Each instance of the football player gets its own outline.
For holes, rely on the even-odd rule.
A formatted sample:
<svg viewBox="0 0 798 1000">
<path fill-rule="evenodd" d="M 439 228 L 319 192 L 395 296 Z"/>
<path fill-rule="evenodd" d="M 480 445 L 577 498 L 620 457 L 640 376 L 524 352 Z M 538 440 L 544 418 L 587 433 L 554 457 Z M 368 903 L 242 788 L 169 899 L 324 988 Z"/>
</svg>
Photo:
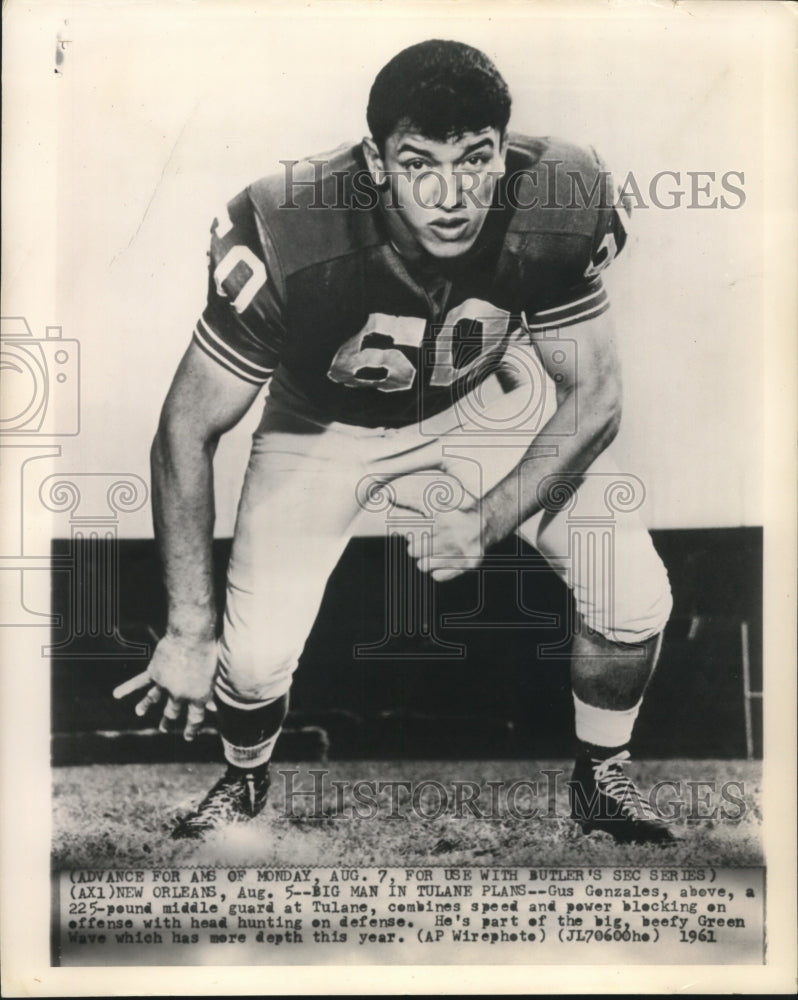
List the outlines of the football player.
<svg viewBox="0 0 798 1000">
<path fill-rule="evenodd" d="M 530 541 L 570 586 L 579 618 L 573 636 L 571 668 L 578 753 L 570 789 L 572 814 L 585 830 L 606 830 L 620 841 L 669 842 L 674 833 L 652 810 L 624 771 L 632 731 L 672 605 L 666 572 L 635 512 L 618 516 L 611 547 L 569 554 L 568 505 L 546 503 L 557 483 L 576 489 L 580 510 L 602 513 L 611 464 L 604 453 L 619 428 L 622 382 L 601 271 L 623 247 L 627 234 L 610 178 L 592 149 L 508 133 L 511 101 L 505 81 L 485 54 L 459 42 L 430 40 L 399 52 L 375 78 L 366 112 L 370 134 L 362 143 L 300 164 L 287 161 L 283 173 L 256 182 L 232 200 L 213 222 L 207 303 L 166 398 L 152 450 L 153 511 L 168 591 L 168 626 L 147 670 L 150 689 L 136 709 L 142 715 L 167 694 L 161 727 L 177 720 L 186 705 L 185 738 L 194 737 L 213 695 L 228 770 L 173 835 L 197 838 L 227 822 L 257 815 L 267 798 L 270 758 L 287 711 L 290 682 L 331 573 L 352 531 L 366 485 L 397 490 L 412 474 L 432 469 L 462 485 L 461 501 L 435 516 L 432 550 L 412 537 L 409 550 L 420 572 L 442 581 L 479 566 L 486 548 L 515 531 Z M 240 420 L 268 381 L 268 394 L 243 484 L 228 575 L 223 632 L 218 643 L 212 578 L 213 456 L 220 437 Z M 478 416 L 501 406 L 538 386 L 541 363 L 554 387 L 554 406 L 521 442 Z M 495 427 L 497 447 L 469 450 L 469 431 Z"/>
</svg>

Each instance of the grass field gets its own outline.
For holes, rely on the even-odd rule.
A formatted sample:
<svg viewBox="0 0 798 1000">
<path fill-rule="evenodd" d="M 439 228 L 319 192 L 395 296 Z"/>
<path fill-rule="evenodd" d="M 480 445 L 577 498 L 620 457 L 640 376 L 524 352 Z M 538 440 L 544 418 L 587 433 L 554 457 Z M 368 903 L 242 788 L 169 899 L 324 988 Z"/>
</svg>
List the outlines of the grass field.
<svg viewBox="0 0 798 1000">
<path fill-rule="evenodd" d="M 54 769 L 53 864 L 56 870 L 78 867 L 155 867 L 163 865 L 346 865 L 502 865 L 563 866 L 684 863 L 741 866 L 761 864 L 761 764 L 747 761 L 671 761 L 634 763 L 630 772 L 642 790 L 664 779 L 680 784 L 664 790 L 657 802 L 663 809 L 684 801 L 681 818 L 674 825 L 683 837 L 675 846 L 616 845 L 606 833 L 583 834 L 568 817 L 566 780 L 570 777 L 570 762 L 390 762 L 356 761 L 274 766 L 272 790 L 264 813 L 251 823 L 226 828 L 200 844 L 173 841 L 168 837 L 178 815 L 192 808 L 222 771 L 215 764 L 105 765 Z M 339 795 L 330 782 L 371 781 L 441 782 L 446 796 L 426 785 L 414 811 L 409 796 L 380 795 L 370 817 L 354 816 L 351 784 Z M 321 814 L 316 816 L 310 796 L 293 796 L 293 811 L 286 808 L 286 789 L 309 790 L 314 780 L 308 769 L 327 769 Z M 456 805 L 454 785 L 467 780 L 479 783 L 482 817 Z M 488 799 L 488 782 L 504 782 L 504 788 L 521 779 L 539 780 L 539 794 L 521 786 L 508 810 L 506 798 Z M 741 782 L 733 791 L 745 801 L 732 810 L 721 794 L 722 783 Z M 555 809 L 545 791 L 544 770 L 557 770 Z M 719 806 L 737 818 L 722 818 Z M 287 784 L 283 771 L 296 772 Z M 538 807 L 537 818 L 526 818 Z M 711 787 L 689 783 L 712 782 Z"/>
</svg>

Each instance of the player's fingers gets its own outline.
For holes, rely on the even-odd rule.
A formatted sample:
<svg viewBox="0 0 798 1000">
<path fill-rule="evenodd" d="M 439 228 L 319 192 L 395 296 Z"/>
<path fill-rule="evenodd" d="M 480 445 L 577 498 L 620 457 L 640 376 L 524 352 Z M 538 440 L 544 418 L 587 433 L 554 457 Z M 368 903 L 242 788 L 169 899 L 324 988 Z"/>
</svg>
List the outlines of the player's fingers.
<svg viewBox="0 0 798 1000">
<path fill-rule="evenodd" d="M 170 696 L 167 701 L 159 727 L 159 732 L 166 733 L 170 731 L 170 727 L 169 723 L 175 720 L 179 717 L 182 707 L 181 702 Z"/>
<path fill-rule="evenodd" d="M 135 711 L 138 716 L 142 716 L 154 705 L 161 699 L 162 693 L 162 689 L 157 685 L 153 685 L 147 694 L 135 707 Z"/>
<path fill-rule="evenodd" d="M 197 733 L 203 722 L 205 711 L 204 705 L 199 705 L 195 703 L 189 703 L 187 717 L 187 721 L 184 732 L 184 740 L 191 741 L 196 737 Z"/>
<path fill-rule="evenodd" d="M 209 698 L 205 703 L 205 707 L 206 711 L 217 712 L 218 710 L 217 706 L 213 698 Z"/>
<path fill-rule="evenodd" d="M 180 701 L 171 696 L 170 696 L 164 709 L 164 717 L 169 720 L 174 720 L 178 718 L 181 712 L 182 704 Z"/>
<path fill-rule="evenodd" d="M 147 685 L 152 680 L 148 671 L 144 671 L 125 682 L 117 686 L 113 691 L 113 697 L 117 699 L 121 699 Z"/>
<path fill-rule="evenodd" d="M 426 571 L 429 567 L 422 568 L 422 562 L 429 559 L 433 550 L 433 544 L 432 535 L 427 532 L 423 531 L 421 532 L 410 532 L 407 537 L 408 552 L 411 558 L 416 559 L 417 563 L 422 571 Z"/>
<path fill-rule="evenodd" d="M 449 568 L 445 569 L 436 569 L 432 571 L 432 578 L 437 582 L 445 582 L 455 578 L 462 574 L 463 570 L 460 569 Z"/>
<path fill-rule="evenodd" d="M 462 557 L 452 556 L 434 556 L 427 553 L 417 559 L 417 566 L 419 570 L 424 573 L 432 572 L 434 579 L 440 579 L 434 574 L 437 572 L 450 571 L 457 575 L 463 570 Z"/>
</svg>

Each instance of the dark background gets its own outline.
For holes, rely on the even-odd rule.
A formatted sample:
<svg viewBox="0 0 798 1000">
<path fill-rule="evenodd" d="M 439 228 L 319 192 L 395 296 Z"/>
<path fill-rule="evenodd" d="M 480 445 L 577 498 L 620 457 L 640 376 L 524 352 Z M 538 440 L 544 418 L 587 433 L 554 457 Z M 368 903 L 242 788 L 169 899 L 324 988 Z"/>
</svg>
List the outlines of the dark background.
<svg viewBox="0 0 798 1000">
<path fill-rule="evenodd" d="M 329 581 L 322 608 L 295 675 L 287 731 L 279 746 L 281 759 L 356 758 L 549 758 L 570 755 L 574 743 L 567 656 L 568 591 L 552 572 L 486 571 L 480 609 L 479 574 L 473 572 L 434 588 L 435 636 L 394 635 L 378 657 L 353 655 L 355 644 L 379 644 L 386 634 L 385 587 L 386 559 L 407 560 L 401 545 L 388 552 L 386 539 L 353 539 Z M 637 757 L 761 757 L 761 698 L 750 699 L 751 726 L 746 736 L 742 638 L 747 628 L 751 690 L 761 691 L 762 531 L 756 528 L 653 531 L 651 535 L 669 571 L 675 602 L 658 669 L 648 691 L 636 728 L 635 751 Z M 53 763 L 220 758 L 217 739 L 210 733 L 188 746 L 178 737 L 151 734 L 156 715 L 140 721 L 134 714 L 135 695 L 119 703 L 110 696 L 114 686 L 146 667 L 146 649 L 163 630 L 165 603 L 154 541 L 105 539 L 54 541 L 53 610 L 60 624 L 51 631 Z M 215 542 L 218 591 L 221 597 L 230 541 Z M 445 620 L 479 608 L 469 628 Z M 515 538 L 492 554 L 517 555 Z M 559 644 L 559 658 L 545 657 L 543 647 Z M 535 566 L 535 551 L 524 545 L 520 555 Z M 458 644 L 466 649 L 463 657 L 445 655 Z M 545 623 L 531 621 L 529 611 L 542 615 Z M 409 560 L 404 568 L 411 578 L 416 572 Z M 490 625 L 511 620 L 515 627 Z"/>
</svg>

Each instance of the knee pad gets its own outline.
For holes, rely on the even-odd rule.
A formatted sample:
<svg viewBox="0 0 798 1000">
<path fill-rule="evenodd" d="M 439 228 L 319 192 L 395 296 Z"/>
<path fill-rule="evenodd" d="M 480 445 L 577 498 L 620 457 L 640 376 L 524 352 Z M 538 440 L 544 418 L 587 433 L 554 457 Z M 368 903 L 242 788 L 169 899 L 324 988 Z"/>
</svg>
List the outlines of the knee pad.
<svg viewBox="0 0 798 1000">
<path fill-rule="evenodd" d="M 645 567 L 633 575 L 632 579 L 618 580 L 608 593 L 601 595 L 586 594 L 574 588 L 577 610 L 587 625 L 610 641 L 620 644 L 636 644 L 647 640 L 661 633 L 669 620 L 673 604 L 671 590 L 666 569 L 654 552 L 654 559 L 649 559 Z"/>
<path fill-rule="evenodd" d="M 219 671 L 216 681 L 216 687 L 221 699 L 235 706 L 255 706 L 274 701 L 287 694 L 291 684 L 293 674 L 298 664 L 299 650 L 261 652 L 240 641 L 232 641 L 224 634 L 219 644 Z"/>
</svg>

